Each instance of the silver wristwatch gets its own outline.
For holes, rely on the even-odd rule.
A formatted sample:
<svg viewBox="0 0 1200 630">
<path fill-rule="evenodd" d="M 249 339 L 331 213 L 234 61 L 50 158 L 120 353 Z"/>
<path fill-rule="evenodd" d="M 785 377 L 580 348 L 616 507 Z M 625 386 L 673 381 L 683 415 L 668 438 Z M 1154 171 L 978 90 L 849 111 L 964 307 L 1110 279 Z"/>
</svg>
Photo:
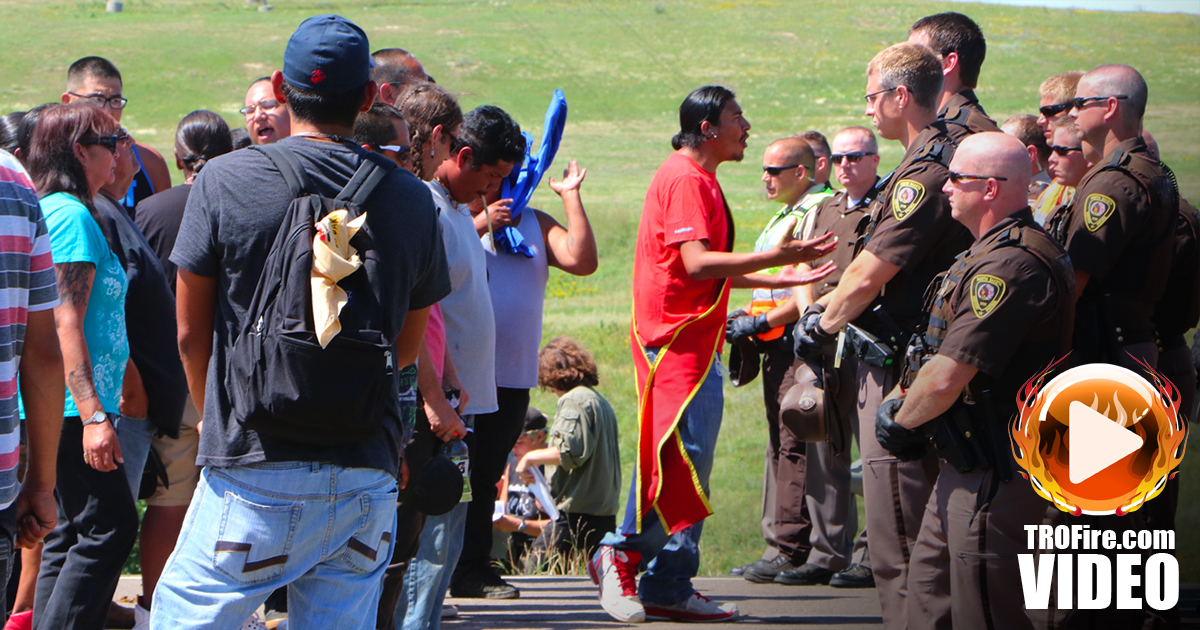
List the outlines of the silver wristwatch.
<svg viewBox="0 0 1200 630">
<path fill-rule="evenodd" d="M 82 426 L 86 427 L 87 425 L 97 424 L 110 421 L 107 413 L 102 410 L 96 412 L 89 418 L 82 421 Z"/>
</svg>

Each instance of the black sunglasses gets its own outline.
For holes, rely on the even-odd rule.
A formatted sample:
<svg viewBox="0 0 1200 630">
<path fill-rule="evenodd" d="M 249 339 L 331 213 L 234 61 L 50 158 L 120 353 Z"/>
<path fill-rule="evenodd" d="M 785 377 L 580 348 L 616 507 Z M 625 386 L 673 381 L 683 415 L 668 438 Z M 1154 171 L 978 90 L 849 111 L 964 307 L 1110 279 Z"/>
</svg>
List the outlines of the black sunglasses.
<svg viewBox="0 0 1200 630">
<path fill-rule="evenodd" d="M 837 154 L 833 154 L 830 158 L 834 164 L 840 164 L 844 161 L 851 163 L 859 163 L 864 157 L 876 154 L 873 152 L 848 152 L 850 153 Z"/>
<path fill-rule="evenodd" d="M 1043 106 L 1038 109 L 1041 115 L 1047 118 L 1051 118 L 1074 107 L 1074 101 L 1067 101 L 1067 102 Z"/>
<path fill-rule="evenodd" d="M 764 166 L 762 170 L 774 177 L 775 176 L 779 176 L 782 172 L 797 168 L 802 165 L 799 164 L 789 166 Z"/>
<path fill-rule="evenodd" d="M 113 135 L 100 136 L 89 139 L 80 140 L 80 144 L 87 145 L 99 145 L 104 147 L 115 153 L 120 143 L 129 138 L 128 134 L 111 134 Z"/>
<path fill-rule="evenodd" d="M 990 176 L 966 174 L 960 173 L 953 171 L 949 171 L 948 176 L 950 181 L 956 185 L 965 181 L 994 179 L 1000 181 L 1007 181 L 1007 177 L 997 176 Z"/>
<path fill-rule="evenodd" d="M 1070 153 L 1074 151 L 1082 151 L 1082 147 L 1071 147 L 1059 145 L 1051 145 L 1050 148 L 1052 152 L 1060 156 L 1066 156 Z"/>
<path fill-rule="evenodd" d="M 1083 97 L 1077 97 L 1073 99 L 1072 104 L 1075 109 L 1083 109 L 1090 103 L 1098 101 L 1103 101 L 1109 98 L 1114 98 L 1120 100 L 1128 99 L 1128 95 L 1118 94 L 1119 95 Z"/>
</svg>

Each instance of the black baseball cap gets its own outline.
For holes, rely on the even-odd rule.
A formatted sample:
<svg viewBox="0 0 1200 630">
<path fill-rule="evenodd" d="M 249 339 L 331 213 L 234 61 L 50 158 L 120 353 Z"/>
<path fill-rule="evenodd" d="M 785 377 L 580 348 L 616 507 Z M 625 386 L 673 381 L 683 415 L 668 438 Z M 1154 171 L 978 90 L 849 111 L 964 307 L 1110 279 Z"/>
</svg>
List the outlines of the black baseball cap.
<svg viewBox="0 0 1200 630">
<path fill-rule="evenodd" d="M 535 407 L 529 406 L 527 410 L 523 432 L 545 430 L 547 425 L 547 416 Z"/>
<path fill-rule="evenodd" d="M 311 17 L 302 22 L 290 38 L 286 47 L 282 72 L 286 81 L 297 88 L 318 93 L 337 93 L 364 86 L 370 80 L 370 71 L 374 64 L 366 34 L 362 29 L 342 16 L 331 14 Z"/>
</svg>

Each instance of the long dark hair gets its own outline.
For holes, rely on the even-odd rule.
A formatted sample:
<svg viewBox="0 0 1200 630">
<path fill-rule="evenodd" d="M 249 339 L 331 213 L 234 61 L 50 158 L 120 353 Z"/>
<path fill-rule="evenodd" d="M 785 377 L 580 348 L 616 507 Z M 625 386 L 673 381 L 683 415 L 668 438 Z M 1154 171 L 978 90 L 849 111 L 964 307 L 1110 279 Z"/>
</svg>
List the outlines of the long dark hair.
<svg viewBox="0 0 1200 630">
<path fill-rule="evenodd" d="M 86 143 L 101 136 L 114 134 L 119 128 L 115 120 L 100 107 L 92 103 L 80 103 L 52 105 L 41 112 L 30 142 L 29 153 L 26 157 L 26 166 L 40 198 L 59 192 L 71 194 L 86 206 L 95 215 L 85 169 L 75 155 L 74 148 L 76 143 Z"/>
<path fill-rule="evenodd" d="M 687 96 L 680 107 L 680 130 L 672 139 L 672 147 L 676 150 L 686 147 L 695 148 L 701 145 L 705 139 L 701 129 L 701 124 L 706 121 L 713 125 L 719 125 L 721 113 L 727 104 L 735 99 L 735 93 L 725 87 L 711 85 L 696 89 Z"/>
<path fill-rule="evenodd" d="M 402 112 L 409 127 L 411 151 L 414 173 L 422 180 L 428 179 L 423 172 L 421 156 L 435 126 L 441 125 L 444 133 L 449 133 L 463 122 L 463 113 L 455 97 L 443 88 L 431 83 L 419 83 L 407 89 L 398 100 L 397 106 Z"/>
<path fill-rule="evenodd" d="M 174 153 L 188 171 L 194 174 L 199 173 L 208 160 L 233 150 L 229 127 L 221 116 L 209 110 L 196 110 L 184 117 L 179 124 L 175 137 Z"/>
</svg>

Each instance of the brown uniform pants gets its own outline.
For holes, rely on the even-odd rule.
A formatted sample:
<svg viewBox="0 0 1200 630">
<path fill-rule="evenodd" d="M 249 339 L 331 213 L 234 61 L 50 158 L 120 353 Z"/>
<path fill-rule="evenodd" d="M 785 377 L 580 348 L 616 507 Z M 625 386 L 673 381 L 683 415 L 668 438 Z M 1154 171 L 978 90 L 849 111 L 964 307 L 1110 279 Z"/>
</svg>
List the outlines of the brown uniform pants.
<svg viewBox="0 0 1200 630">
<path fill-rule="evenodd" d="M 1004 482 L 990 469 L 977 469 L 967 473 L 960 473 L 943 460 L 939 460 L 940 472 L 929 499 L 909 564 L 908 583 L 908 627 L 916 629 L 986 628 L 1005 629 L 1033 629 L 1033 623 L 1025 610 L 1017 554 L 1029 552 L 1024 526 L 1042 524 L 1049 503 L 1036 494 L 1029 482 L 1016 475 L 1012 481 Z M 1010 462 L 1011 470 L 1017 470 L 1015 462 Z"/>
<path fill-rule="evenodd" d="M 806 501 L 812 524 L 810 539 L 811 549 L 808 559 L 809 563 L 835 572 L 843 570 L 853 563 L 870 567 L 865 529 L 855 538 L 858 527 L 855 497 L 851 490 L 851 463 L 850 442 L 848 438 L 841 454 L 834 455 L 831 445 L 827 442 L 807 444 L 807 488 Z M 858 418 L 858 404 L 856 382 L 858 358 L 848 354 L 837 371 L 839 386 L 833 411 L 844 435 L 853 435 L 862 447 Z"/>
<path fill-rule="evenodd" d="M 875 415 L 882 400 L 894 387 L 899 371 L 892 368 L 879 368 L 860 363 L 858 368 L 857 389 L 861 446 L 863 461 L 863 479 L 867 526 L 870 536 L 871 565 L 880 601 L 885 630 L 903 630 L 908 627 L 906 604 L 909 557 L 917 536 L 933 484 L 938 474 L 937 461 L 930 450 L 924 459 L 910 462 L 901 462 L 880 445 L 875 437 Z"/>
<path fill-rule="evenodd" d="M 795 566 L 805 563 L 809 553 L 811 524 L 805 500 L 806 486 L 806 444 L 798 440 L 781 423 L 779 417 L 779 399 L 793 382 L 792 375 L 793 352 L 790 335 L 776 341 L 772 349 L 763 354 L 762 373 L 764 400 L 768 425 L 768 440 L 764 470 L 764 482 L 762 528 L 767 547 L 762 558 L 768 560 L 782 554 Z"/>
<path fill-rule="evenodd" d="M 1050 610 L 1030 612 L 1038 627 L 1059 630 L 1095 629 L 1100 630 L 1136 630 L 1157 622 L 1164 614 L 1160 611 L 1155 611 L 1146 606 L 1141 610 L 1117 609 L 1115 597 L 1111 597 L 1109 608 L 1099 610 L 1058 609 L 1057 568 L 1051 591 Z M 1143 508 L 1123 516 L 1093 516 L 1087 515 L 1073 516 L 1052 507 L 1048 508 L 1046 522 L 1052 526 L 1065 525 L 1086 525 L 1094 529 L 1105 529 L 1117 531 L 1117 540 L 1121 540 L 1125 530 L 1148 529 L 1151 510 L 1146 509 L 1155 501 L 1165 500 L 1163 496 L 1155 498 Z M 1144 376 L 1144 369 L 1132 359 L 1137 358 L 1156 369 L 1158 365 L 1158 355 L 1156 343 L 1151 342 L 1121 346 L 1118 364 Z M 1106 555 L 1115 567 L 1115 551 L 1097 550 L 1081 551 L 1077 553 L 1100 553 Z M 1143 552 L 1142 567 L 1149 554 L 1155 552 Z M 1072 552 L 1059 550 L 1051 553 L 1068 554 Z M 1167 628 L 1173 627 L 1168 625 L 1158 625 Z"/>
</svg>

